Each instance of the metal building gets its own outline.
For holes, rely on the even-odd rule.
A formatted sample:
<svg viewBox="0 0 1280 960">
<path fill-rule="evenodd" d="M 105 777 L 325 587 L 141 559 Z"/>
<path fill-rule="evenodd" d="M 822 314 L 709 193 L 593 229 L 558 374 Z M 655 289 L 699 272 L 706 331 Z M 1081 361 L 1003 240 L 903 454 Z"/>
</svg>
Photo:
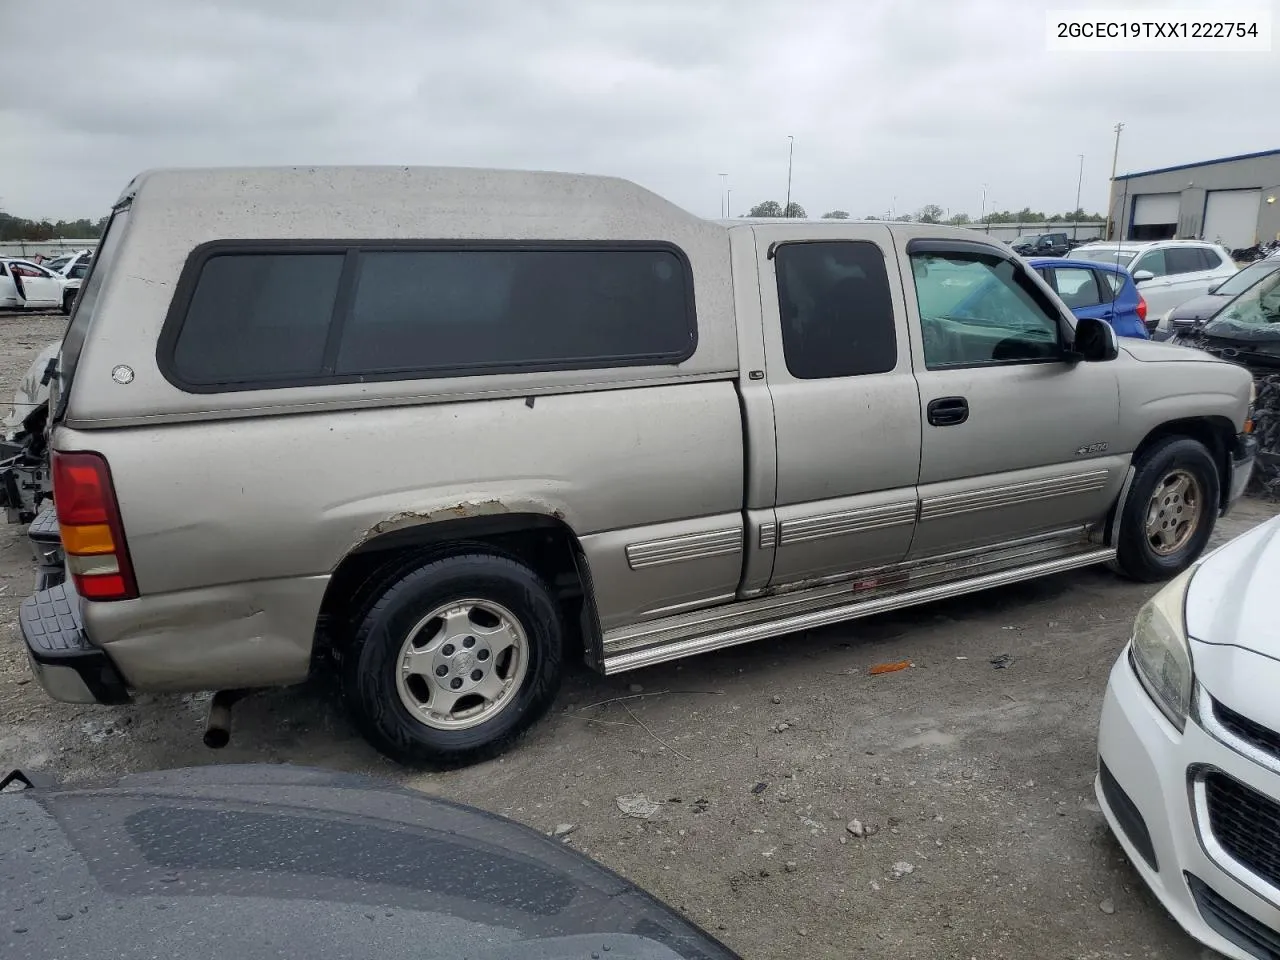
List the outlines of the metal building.
<svg viewBox="0 0 1280 960">
<path fill-rule="evenodd" d="M 1112 183 L 1111 202 L 1112 236 L 1130 240 L 1185 239 L 1197 238 L 1220 242 L 1229 249 L 1245 248 L 1280 237 L 1280 149 L 1120 175 Z"/>
</svg>

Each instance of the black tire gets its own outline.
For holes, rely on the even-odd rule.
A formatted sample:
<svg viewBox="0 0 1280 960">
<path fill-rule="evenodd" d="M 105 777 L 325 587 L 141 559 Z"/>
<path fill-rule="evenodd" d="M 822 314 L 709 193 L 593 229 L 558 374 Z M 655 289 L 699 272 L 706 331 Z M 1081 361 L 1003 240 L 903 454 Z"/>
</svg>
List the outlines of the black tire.
<svg viewBox="0 0 1280 960">
<path fill-rule="evenodd" d="M 1170 437 L 1157 442 L 1141 456 L 1121 517 L 1118 530 L 1116 567 L 1123 575 L 1141 582 L 1155 582 L 1170 579 L 1183 571 L 1201 555 L 1212 534 L 1220 506 L 1220 480 L 1217 467 L 1210 453 L 1200 441 L 1185 437 Z M 1147 534 L 1147 513 L 1153 497 L 1158 489 L 1174 471 L 1184 471 L 1197 481 L 1202 499 L 1197 517 L 1186 540 L 1170 553 L 1162 554 L 1156 550 Z"/>
<path fill-rule="evenodd" d="M 559 610 L 546 584 L 533 570 L 509 556 L 478 551 L 434 557 L 410 569 L 394 571 L 355 617 L 341 659 L 343 697 L 355 723 L 367 740 L 386 757 L 404 765 L 449 768 L 477 762 L 502 752 L 544 714 L 553 701 L 561 681 L 563 636 Z M 401 697 L 397 684 L 401 649 L 413 626 L 441 605 L 465 598 L 486 601 L 502 606 L 515 617 L 527 643 L 528 664 L 518 688 L 508 693 L 506 705 L 488 720 L 466 729 L 438 729 L 415 717 Z"/>
<path fill-rule="evenodd" d="M 76 296 L 76 291 L 68 291 L 63 294 L 61 312 L 65 315 L 69 315 L 72 311 Z"/>
</svg>

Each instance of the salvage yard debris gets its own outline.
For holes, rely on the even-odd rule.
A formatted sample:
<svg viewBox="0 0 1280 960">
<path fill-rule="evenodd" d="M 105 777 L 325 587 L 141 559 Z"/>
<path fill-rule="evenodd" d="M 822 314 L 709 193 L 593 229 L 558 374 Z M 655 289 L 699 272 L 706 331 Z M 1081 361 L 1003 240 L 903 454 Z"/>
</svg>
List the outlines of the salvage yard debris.
<svg viewBox="0 0 1280 960">
<path fill-rule="evenodd" d="M 635 794 L 616 797 L 616 803 L 619 810 L 628 816 L 640 819 L 649 819 L 660 809 L 661 804 L 648 798 L 643 794 Z"/>
<path fill-rule="evenodd" d="M 869 668 L 868 673 L 873 676 L 901 671 L 907 669 L 913 665 L 911 660 L 903 660 L 895 662 L 878 664 Z"/>
</svg>

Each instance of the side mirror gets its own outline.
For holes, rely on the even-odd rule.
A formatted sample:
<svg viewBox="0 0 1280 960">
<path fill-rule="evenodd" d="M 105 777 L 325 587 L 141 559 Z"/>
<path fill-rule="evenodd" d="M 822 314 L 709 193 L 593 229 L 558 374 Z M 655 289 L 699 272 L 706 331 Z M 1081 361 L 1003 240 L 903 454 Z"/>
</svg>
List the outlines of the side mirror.
<svg viewBox="0 0 1280 960">
<path fill-rule="evenodd" d="M 1080 359 L 1087 362 L 1103 362 L 1118 358 L 1119 348 L 1118 338 L 1112 326 L 1105 321 L 1097 318 L 1082 318 L 1077 321 L 1073 346 L 1073 353 Z"/>
<path fill-rule="evenodd" d="M 1136 283 L 1141 283 L 1155 278 L 1154 273 L 1148 270 L 1138 270 L 1132 275 Z"/>
</svg>

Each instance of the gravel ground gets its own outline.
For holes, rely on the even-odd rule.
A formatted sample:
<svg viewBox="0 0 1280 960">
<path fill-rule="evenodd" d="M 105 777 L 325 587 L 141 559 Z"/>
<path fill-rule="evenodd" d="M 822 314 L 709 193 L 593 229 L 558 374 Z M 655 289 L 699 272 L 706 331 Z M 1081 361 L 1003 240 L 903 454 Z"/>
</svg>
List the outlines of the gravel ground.
<svg viewBox="0 0 1280 960">
<path fill-rule="evenodd" d="M 1131 619 L 1153 588 L 1120 581 L 1104 570 L 1088 570 L 606 679 L 575 669 L 547 720 L 505 758 L 448 774 L 412 774 L 386 763 L 355 736 L 323 682 L 256 695 L 236 707 L 232 745 L 215 753 L 200 745 L 205 696 L 150 697 L 123 709 L 51 703 L 30 678 L 15 625 L 18 602 L 31 590 L 31 562 L 21 527 L 0 527 L 0 668 L 0 768 L 19 765 L 76 778 L 181 765 L 247 761 L 292 762 L 370 773 L 510 816 L 542 831 L 572 824 L 569 842 L 668 901 L 750 958 L 1079 958 L 1143 957 L 1189 960 L 1206 954 L 1180 931 L 1145 890 L 1107 830 L 1092 795 L 1096 723 L 1108 670 L 1125 641 Z M 39 348 L 61 333 L 63 319 L 0 317 L 0 384 L 14 384 Z M 1280 505 L 1247 499 L 1218 528 L 1218 542 L 1280 512 Z M 638 794 L 658 804 L 647 821 L 622 814 L 616 800 Z M 910 669 L 871 677 L 870 665 L 910 659 Z M 860 839 L 847 828 L 855 818 L 876 831 Z"/>
</svg>

